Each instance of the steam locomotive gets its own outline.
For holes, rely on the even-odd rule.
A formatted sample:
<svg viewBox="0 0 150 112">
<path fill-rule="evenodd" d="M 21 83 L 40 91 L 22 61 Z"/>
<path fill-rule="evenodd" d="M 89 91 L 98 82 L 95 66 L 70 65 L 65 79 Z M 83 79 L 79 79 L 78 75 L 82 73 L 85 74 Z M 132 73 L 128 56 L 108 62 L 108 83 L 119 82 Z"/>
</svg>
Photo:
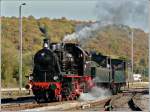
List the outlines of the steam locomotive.
<svg viewBox="0 0 150 112">
<path fill-rule="evenodd" d="M 100 62 L 103 62 L 103 59 L 99 60 L 101 58 L 94 58 L 97 56 L 93 54 L 92 55 L 87 52 L 81 48 L 78 44 L 72 43 L 49 43 L 49 39 L 44 39 L 43 46 L 43 48 L 36 53 L 34 57 L 34 67 L 33 72 L 29 77 L 29 84 L 26 85 L 26 89 L 31 89 L 34 95 L 37 102 L 43 102 L 69 100 L 78 99 L 81 93 L 88 92 L 96 85 L 101 86 L 108 88 L 109 88 L 114 91 L 114 87 L 115 89 L 115 93 L 117 92 L 116 90 L 125 84 L 125 63 L 119 62 L 121 63 L 114 64 L 117 62 L 116 60 L 115 63 L 111 63 L 118 67 L 121 64 L 123 66 L 120 70 L 119 74 L 115 75 L 115 73 L 117 73 L 114 68 L 112 69 L 107 67 L 101 66 Z M 101 81 L 97 80 L 99 81 L 94 82 L 93 80 L 97 79 L 98 77 Z M 106 63 L 111 66 L 113 66 L 109 63 Z M 118 81 L 118 77 L 122 77 L 119 79 Z"/>
</svg>

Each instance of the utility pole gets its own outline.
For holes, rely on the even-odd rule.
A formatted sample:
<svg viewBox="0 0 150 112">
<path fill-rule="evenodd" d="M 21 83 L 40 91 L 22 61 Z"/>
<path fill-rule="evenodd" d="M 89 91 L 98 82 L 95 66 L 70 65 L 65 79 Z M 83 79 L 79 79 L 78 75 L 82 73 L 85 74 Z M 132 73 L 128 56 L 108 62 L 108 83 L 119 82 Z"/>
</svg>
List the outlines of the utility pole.
<svg viewBox="0 0 150 112">
<path fill-rule="evenodd" d="M 131 39 L 131 72 L 130 77 L 128 73 L 128 89 L 129 87 L 129 82 L 131 82 L 132 80 L 132 84 L 133 84 L 133 80 L 130 79 L 133 79 L 133 69 L 134 63 L 133 65 L 134 61 L 134 56 L 133 58 L 134 54 L 134 49 L 133 48 L 134 42 L 133 44 L 134 38 L 134 29 L 133 28 L 129 31 L 129 35 L 128 35 Z"/>
<path fill-rule="evenodd" d="M 19 67 L 19 86 L 20 84 L 19 89 L 21 92 L 22 84 L 22 19 L 21 10 L 23 5 L 26 5 L 26 3 L 22 3 L 19 7 L 19 28 L 20 42 L 20 53 L 19 58 L 20 62 Z"/>
<path fill-rule="evenodd" d="M 149 47 L 148 45 L 148 50 L 149 54 L 148 52 L 149 56 L 149 60 L 148 58 L 149 64 L 148 66 L 149 70 L 148 68 L 149 76 L 149 82 L 150 80 L 150 11 L 149 12 L 148 17 L 149 15 L 148 19 L 149 17 L 148 21 L 149 25 L 148 23 L 149 34 L 148 41 L 149 39 L 148 43 Z M 149 8 L 148 9 L 150 10 L 150 5 L 150 0 L 148 1 L 149 3 L 148 4 Z M 150 90 L 149 91 L 150 93 Z M 150 109 L 150 108 L 149 107 L 149 109 Z"/>
<path fill-rule="evenodd" d="M 135 43 L 133 43 L 134 37 L 134 29 L 132 27 L 131 32 L 131 63 L 132 61 L 131 67 L 131 71 L 132 75 L 131 75 L 133 79 L 133 72 L 134 68 L 133 70 L 134 63 L 133 65 L 134 61 L 134 56 L 133 58 L 134 54 L 133 44 Z M 132 83 L 133 85 L 133 81 L 132 79 Z"/>
</svg>

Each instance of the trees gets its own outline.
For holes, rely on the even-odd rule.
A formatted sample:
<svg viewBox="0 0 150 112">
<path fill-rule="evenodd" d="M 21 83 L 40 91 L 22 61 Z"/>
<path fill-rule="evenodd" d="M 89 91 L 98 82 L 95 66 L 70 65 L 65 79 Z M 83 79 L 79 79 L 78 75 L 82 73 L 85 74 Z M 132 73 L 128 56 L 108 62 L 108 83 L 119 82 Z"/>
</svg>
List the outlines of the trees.
<svg viewBox="0 0 150 112">
<path fill-rule="evenodd" d="M 46 25 L 48 30 L 48 38 L 49 38 L 54 42 L 59 42 L 61 38 L 63 38 L 66 33 L 72 33 L 74 30 L 74 23 L 70 21 L 63 18 L 61 19 L 64 21 L 58 20 L 51 20 L 48 18 L 42 18 L 38 20 L 33 17 L 34 16 L 31 16 L 27 17 L 23 17 L 23 84 L 25 84 L 27 80 L 25 77 L 27 75 L 31 72 L 32 68 L 32 58 L 35 53 L 38 50 L 42 48 L 42 42 L 44 38 L 44 36 L 41 32 L 39 28 L 39 25 Z M 19 82 L 19 36 L 18 25 L 19 27 L 18 18 L 16 17 L 2 17 L 2 73 L 2 87 L 13 87 L 18 86 Z"/>
<path fill-rule="evenodd" d="M 24 85 L 26 80 L 24 76 L 29 74 L 30 71 L 31 73 L 32 67 L 32 58 L 35 53 L 38 50 L 42 48 L 42 40 L 44 39 L 44 35 L 43 35 L 38 27 L 46 25 L 47 27 L 48 34 L 48 38 L 53 42 L 59 42 L 63 39 L 66 34 L 70 34 L 74 32 L 77 24 L 81 23 L 83 22 L 72 21 L 74 20 L 68 20 L 65 18 L 58 19 L 54 19 L 52 20 L 48 18 L 44 18 L 36 19 L 32 16 L 28 16 L 30 17 L 23 17 L 23 79 Z M 17 86 L 17 84 L 19 77 L 18 68 L 19 70 L 19 33 L 18 28 L 19 24 L 18 22 L 18 18 L 14 17 L 2 17 L 2 71 L 2 86 Z M 90 51 L 94 49 L 97 52 L 101 52 L 102 54 L 109 55 L 116 55 L 123 58 L 130 59 L 131 52 L 130 45 L 130 38 L 128 38 L 128 34 L 122 29 L 119 27 L 115 26 L 111 25 L 113 26 L 106 27 L 99 31 L 93 33 L 97 33 L 94 38 L 93 34 L 91 39 L 90 37 L 86 42 L 82 43 L 87 50 Z M 140 65 L 144 70 L 148 65 L 147 61 L 148 59 L 148 38 L 147 34 L 138 29 L 136 30 L 135 31 L 135 42 L 136 44 L 134 46 L 136 58 L 135 56 L 135 63 L 136 65 Z M 135 66 L 136 68 L 139 66 Z"/>
<path fill-rule="evenodd" d="M 11 84 L 13 83 L 16 84 L 17 80 L 16 80 L 16 83 L 15 81 L 13 78 L 15 77 L 16 79 L 18 78 L 18 74 L 19 75 L 17 71 L 19 70 L 17 70 L 18 66 L 17 67 L 18 63 L 18 59 L 19 59 L 17 55 L 18 53 L 13 44 L 7 39 L 2 39 L 2 73 L 1 71 L 2 79 L 2 86 L 6 86 L 4 87 L 11 86 L 16 86 Z M 11 46 L 11 50 L 10 48 Z"/>
</svg>

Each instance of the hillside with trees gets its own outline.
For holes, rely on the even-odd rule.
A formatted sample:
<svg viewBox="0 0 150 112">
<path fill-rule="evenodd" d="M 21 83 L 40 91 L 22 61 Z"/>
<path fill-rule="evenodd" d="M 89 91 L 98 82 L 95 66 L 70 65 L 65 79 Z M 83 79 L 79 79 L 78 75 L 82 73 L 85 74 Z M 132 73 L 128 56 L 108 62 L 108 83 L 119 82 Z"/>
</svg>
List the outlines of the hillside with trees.
<svg viewBox="0 0 150 112">
<path fill-rule="evenodd" d="M 74 32 L 75 24 L 75 22 L 64 19 L 66 18 L 59 19 L 55 19 L 51 20 L 47 18 L 41 18 L 37 20 L 33 16 L 29 16 L 28 18 L 23 17 L 23 77 L 24 79 L 23 84 L 24 86 L 27 80 L 25 77 L 27 75 L 32 72 L 32 67 L 33 63 L 32 59 L 35 53 L 36 52 L 40 49 L 42 48 L 42 43 L 44 38 L 43 35 L 39 29 L 40 26 L 46 25 L 48 30 L 48 35 L 51 41 L 54 42 L 59 42 L 63 37 L 65 35 L 68 33 L 70 33 Z M 2 86 L 5 87 L 14 87 L 18 85 L 19 79 L 19 32 L 18 28 L 19 24 L 18 18 L 14 17 L 3 17 L 1 18 L 2 22 L 2 26 L 1 24 L 2 32 L 2 43 L 1 41 L 2 47 Z"/>
<path fill-rule="evenodd" d="M 38 50 L 42 48 L 42 41 L 44 38 L 44 36 L 39 29 L 39 27 L 47 26 L 48 34 L 49 39 L 53 42 L 59 42 L 63 39 L 66 34 L 70 34 L 74 32 L 77 25 L 85 22 L 71 20 L 65 19 L 67 18 L 55 19 L 43 18 L 37 19 L 32 16 L 28 16 L 30 17 L 23 17 L 23 85 L 25 85 L 27 80 L 25 76 L 32 72 L 32 69 L 33 63 L 32 59 L 34 55 Z M 1 36 L 2 36 L 1 40 L 2 52 L 2 70 L 1 74 L 2 80 L 2 87 L 17 87 L 19 82 L 19 33 L 18 29 L 19 23 L 18 18 L 14 17 L 1 17 L 1 27 L 2 31 Z M 93 50 L 93 49 L 98 52 L 108 55 L 116 56 L 125 58 L 129 60 L 131 55 L 130 56 L 131 48 L 131 40 L 128 36 L 128 32 L 124 30 L 124 28 L 123 27 L 130 29 L 129 27 L 125 26 L 121 27 L 119 26 L 111 25 L 113 26 L 108 26 L 104 28 L 101 31 L 97 32 L 99 34 L 85 42 L 84 48 L 89 51 Z M 134 42 L 135 56 L 134 54 L 135 64 L 135 72 L 138 72 L 138 70 L 144 70 L 141 72 L 145 72 L 147 67 L 148 67 L 148 34 L 147 34 L 141 30 L 137 29 L 134 29 L 134 38 L 135 36 Z"/>
<path fill-rule="evenodd" d="M 125 59 L 130 62 L 131 62 L 131 33 L 130 35 L 131 29 L 130 27 L 120 25 L 120 26 L 113 25 L 111 26 L 107 26 L 100 31 L 98 33 L 95 37 L 90 39 L 85 43 L 84 48 L 88 50 L 89 51 L 94 49 L 95 51 L 105 55 L 110 56 L 113 58 L 116 58 Z M 134 35 L 133 43 L 134 57 L 134 72 L 148 75 L 148 34 L 147 34 L 143 31 L 139 29 L 133 29 Z"/>
</svg>

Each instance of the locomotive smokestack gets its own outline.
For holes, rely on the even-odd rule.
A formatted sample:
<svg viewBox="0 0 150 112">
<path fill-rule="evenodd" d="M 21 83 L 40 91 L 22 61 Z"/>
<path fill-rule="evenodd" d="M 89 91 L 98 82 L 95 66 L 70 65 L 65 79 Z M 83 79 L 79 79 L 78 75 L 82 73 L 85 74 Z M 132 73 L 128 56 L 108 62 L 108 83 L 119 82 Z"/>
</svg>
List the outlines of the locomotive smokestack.
<svg viewBox="0 0 150 112">
<path fill-rule="evenodd" d="M 48 39 L 43 39 L 43 48 L 45 48 L 49 49 L 50 45 L 48 44 L 50 44 Z"/>
</svg>

